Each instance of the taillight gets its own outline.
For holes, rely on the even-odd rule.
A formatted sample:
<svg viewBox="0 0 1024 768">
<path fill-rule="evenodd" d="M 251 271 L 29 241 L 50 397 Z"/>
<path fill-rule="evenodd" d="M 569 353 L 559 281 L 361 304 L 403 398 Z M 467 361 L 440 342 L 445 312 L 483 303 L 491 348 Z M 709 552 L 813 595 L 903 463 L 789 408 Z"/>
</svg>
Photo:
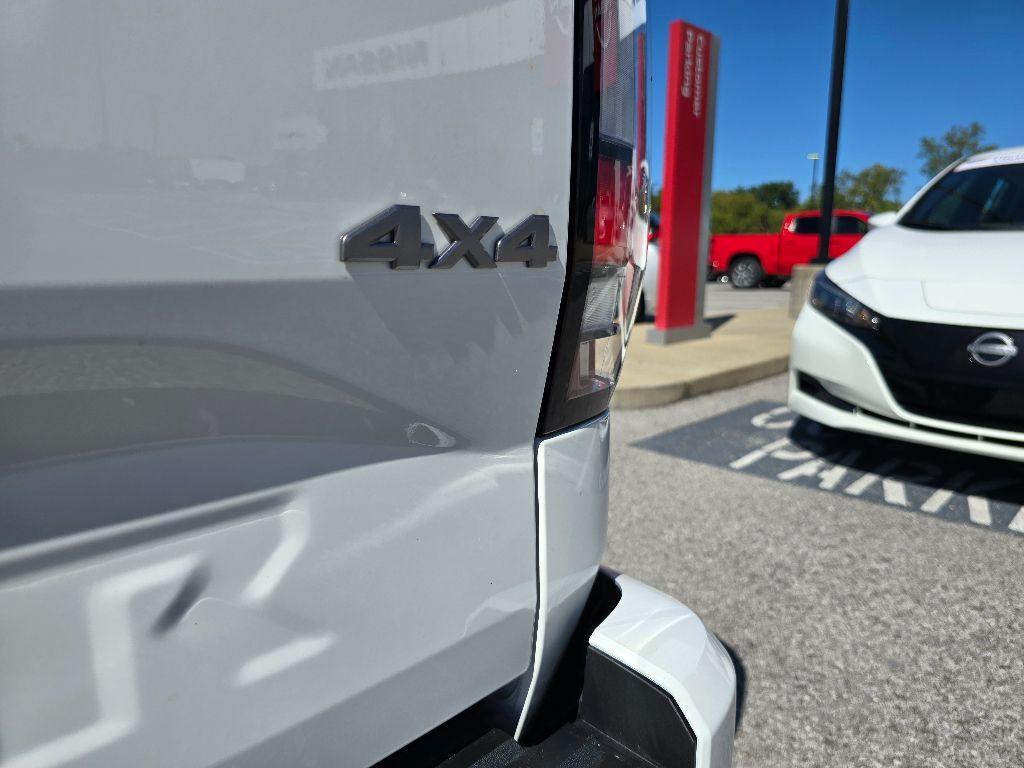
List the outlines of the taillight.
<svg viewBox="0 0 1024 768">
<path fill-rule="evenodd" d="M 591 0 L 577 3 L 576 14 L 572 178 L 570 204 L 567 279 L 539 429 L 540 434 L 553 432 L 597 415 L 608 407 L 622 364 L 639 294 L 646 257 L 650 195 L 646 153 L 646 5 L 645 1 Z"/>
</svg>

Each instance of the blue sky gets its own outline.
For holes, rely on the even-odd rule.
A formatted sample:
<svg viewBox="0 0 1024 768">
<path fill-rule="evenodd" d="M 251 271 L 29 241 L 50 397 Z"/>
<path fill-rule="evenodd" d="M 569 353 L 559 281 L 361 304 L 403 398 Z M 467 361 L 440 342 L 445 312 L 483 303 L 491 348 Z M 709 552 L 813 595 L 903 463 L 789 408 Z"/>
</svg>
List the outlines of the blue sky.
<svg viewBox="0 0 1024 768">
<path fill-rule="evenodd" d="M 1002 146 L 1024 144 L 1024 0 L 852 0 L 838 165 L 854 171 L 876 162 L 905 169 L 904 200 L 924 181 L 919 171 L 918 144 L 920 137 L 939 135 L 952 125 L 979 120 L 987 129 L 989 142 Z M 651 40 L 652 75 L 650 156 L 655 188 L 661 187 L 665 105 L 668 22 L 681 17 L 718 35 L 721 41 L 713 180 L 715 190 L 773 180 L 794 180 L 804 194 L 810 185 L 811 165 L 805 155 L 818 150 L 823 156 L 834 6 L 831 0 L 648 0 L 648 23 Z"/>
</svg>

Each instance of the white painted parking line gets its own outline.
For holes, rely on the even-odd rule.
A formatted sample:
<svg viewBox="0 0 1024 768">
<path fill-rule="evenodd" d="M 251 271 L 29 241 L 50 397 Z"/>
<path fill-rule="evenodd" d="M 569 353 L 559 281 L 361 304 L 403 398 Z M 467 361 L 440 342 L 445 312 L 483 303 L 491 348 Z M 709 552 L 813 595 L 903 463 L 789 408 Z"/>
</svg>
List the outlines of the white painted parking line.
<svg viewBox="0 0 1024 768">
<path fill-rule="evenodd" d="M 939 512 L 954 496 L 955 489 L 962 488 L 968 481 L 973 474 L 968 471 L 955 475 L 948 485 L 935 491 L 921 507 L 922 511 L 933 514 Z"/>
<path fill-rule="evenodd" d="M 968 497 L 969 514 L 971 521 L 976 524 L 988 526 L 992 526 L 992 519 L 987 499 L 972 495 Z"/>
<path fill-rule="evenodd" d="M 877 467 L 876 471 L 867 473 L 845 489 L 845 493 L 855 496 L 860 496 L 881 479 L 883 483 L 883 493 L 887 502 L 906 506 L 910 506 L 906 499 L 905 489 L 899 484 L 885 476 L 895 470 L 900 463 L 900 459 L 889 459 Z"/>
<path fill-rule="evenodd" d="M 813 459 L 802 464 L 782 472 L 778 473 L 777 477 L 781 480 L 787 481 L 802 477 L 814 477 L 824 470 L 827 465 L 824 459 Z"/>
<path fill-rule="evenodd" d="M 664 453 L 807 487 L 988 528 L 1024 534 L 1024 473 L 1012 462 L 962 454 L 834 430 L 795 417 L 786 407 L 762 401 L 646 439 L 637 445 Z"/>
<path fill-rule="evenodd" d="M 1008 529 L 1017 532 L 1024 534 L 1024 504 L 1022 506 L 1008 526 Z"/>
<path fill-rule="evenodd" d="M 769 456 L 775 451 L 784 447 L 790 444 L 790 440 L 787 436 L 786 438 L 782 438 L 749 453 L 730 463 L 730 467 L 734 469 L 743 469 Z"/>
<path fill-rule="evenodd" d="M 818 487 L 827 490 L 834 490 L 843 480 L 849 472 L 848 467 L 854 465 L 856 461 L 860 458 L 860 451 L 856 450 L 850 450 L 840 457 L 835 465 L 821 473 L 822 480 Z"/>
</svg>

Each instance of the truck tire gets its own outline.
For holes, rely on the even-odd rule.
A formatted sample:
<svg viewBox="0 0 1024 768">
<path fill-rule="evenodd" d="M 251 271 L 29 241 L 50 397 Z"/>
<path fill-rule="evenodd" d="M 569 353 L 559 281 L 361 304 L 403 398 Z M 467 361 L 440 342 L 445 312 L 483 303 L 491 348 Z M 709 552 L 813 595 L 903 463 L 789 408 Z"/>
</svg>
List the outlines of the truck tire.
<svg viewBox="0 0 1024 768">
<path fill-rule="evenodd" d="M 736 257 L 731 263 L 729 270 L 729 279 L 735 289 L 750 289 L 758 287 L 764 278 L 764 269 L 756 257 L 748 255 Z"/>
</svg>

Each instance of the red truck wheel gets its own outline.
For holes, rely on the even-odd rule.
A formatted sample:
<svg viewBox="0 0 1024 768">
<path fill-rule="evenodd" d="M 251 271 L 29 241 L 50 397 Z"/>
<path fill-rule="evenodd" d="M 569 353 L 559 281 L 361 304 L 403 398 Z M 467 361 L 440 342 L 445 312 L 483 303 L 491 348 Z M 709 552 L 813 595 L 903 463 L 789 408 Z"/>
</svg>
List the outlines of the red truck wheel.
<svg viewBox="0 0 1024 768">
<path fill-rule="evenodd" d="M 764 277 L 764 270 L 756 256 L 737 256 L 730 264 L 729 273 L 730 280 L 734 288 L 741 289 L 751 289 L 760 285 Z"/>
</svg>

